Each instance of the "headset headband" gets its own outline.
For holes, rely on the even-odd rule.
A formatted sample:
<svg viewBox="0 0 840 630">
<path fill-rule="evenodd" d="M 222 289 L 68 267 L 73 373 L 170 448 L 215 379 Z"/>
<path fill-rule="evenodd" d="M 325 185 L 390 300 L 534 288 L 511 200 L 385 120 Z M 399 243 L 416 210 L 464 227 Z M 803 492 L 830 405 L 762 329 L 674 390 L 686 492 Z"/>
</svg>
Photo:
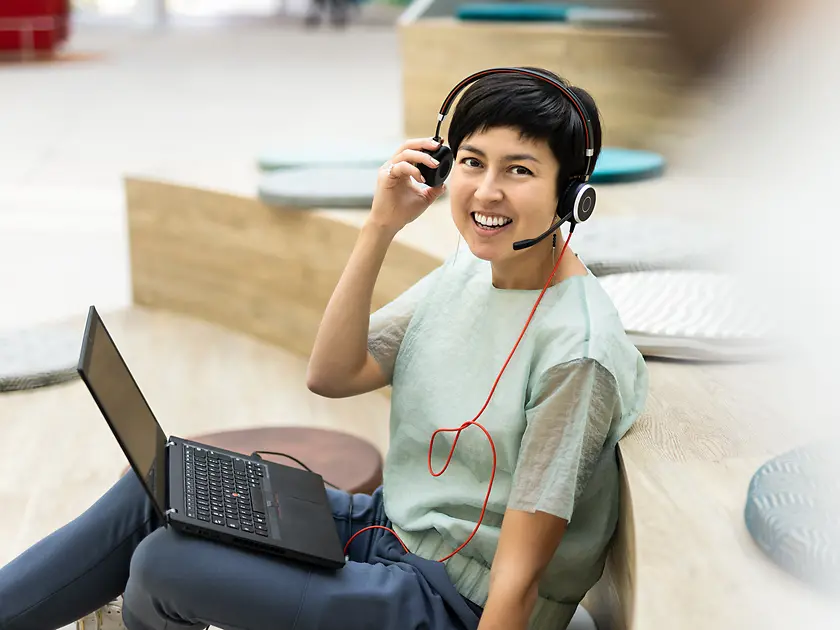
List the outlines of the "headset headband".
<svg viewBox="0 0 840 630">
<path fill-rule="evenodd" d="M 439 113 L 434 139 L 440 142 L 440 128 L 456 96 L 466 87 L 480 78 L 494 74 L 521 74 L 543 80 L 554 86 L 573 104 L 584 124 L 586 165 L 582 181 L 587 182 L 591 175 L 590 170 L 594 149 L 592 145 L 593 134 L 591 121 L 586 108 L 575 94 L 552 77 L 536 71 L 515 67 L 498 67 L 480 71 L 467 77 L 455 86 L 444 101 Z"/>
</svg>

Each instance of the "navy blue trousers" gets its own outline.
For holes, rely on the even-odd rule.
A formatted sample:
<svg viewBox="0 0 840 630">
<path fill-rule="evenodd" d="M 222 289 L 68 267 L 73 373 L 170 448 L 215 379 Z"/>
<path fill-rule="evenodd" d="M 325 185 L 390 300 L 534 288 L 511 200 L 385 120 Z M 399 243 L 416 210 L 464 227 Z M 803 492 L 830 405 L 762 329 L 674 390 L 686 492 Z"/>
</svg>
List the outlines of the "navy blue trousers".
<svg viewBox="0 0 840 630">
<path fill-rule="evenodd" d="M 133 471 L 117 482 L 105 495 L 79 517 L 39 542 L 0 570 L 0 629 L 5 630 L 54 630 L 71 623 L 124 593 L 123 619 L 129 630 L 201 629 L 211 625 L 226 630 L 476 630 L 482 610 L 458 594 L 441 564 L 406 553 L 393 535 L 379 528 L 360 534 L 349 547 L 350 562 L 341 570 L 324 570 L 182 534 L 162 525 Z M 381 487 L 372 496 L 328 490 L 336 525 L 343 544 L 357 531 L 371 525 L 391 526 L 384 512 Z"/>
</svg>

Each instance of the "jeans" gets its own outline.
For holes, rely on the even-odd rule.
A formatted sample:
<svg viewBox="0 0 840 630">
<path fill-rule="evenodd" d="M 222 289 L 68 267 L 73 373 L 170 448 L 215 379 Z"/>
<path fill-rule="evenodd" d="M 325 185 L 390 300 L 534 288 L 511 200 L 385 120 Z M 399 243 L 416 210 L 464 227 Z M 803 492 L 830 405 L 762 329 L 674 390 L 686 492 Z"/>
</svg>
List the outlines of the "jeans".
<svg viewBox="0 0 840 630">
<path fill-rule="evenodd" d="M 210 625 L 226 630 L 415 630 L 476 630 L 482 609 L 458 595 L 442 564 L 407 554 L 393 535 L 381 529 L 370 530 L 355 538 L 348 551 L 351 561 L 337 571 L 297 563 L 176 532 L 163 525 L 136 475 L 130 471 L 81 516 L 36 544 L 0 570 L 0 630 L 54 630 L 75 621 L 123 594 L 123 620 L 129 630 L 203 629 Z M 358 530 L 371 525 L 390 525 L 384 511 L 381 487 L 372 496 L 327 490 L 342 545 Z"/>
</svg>

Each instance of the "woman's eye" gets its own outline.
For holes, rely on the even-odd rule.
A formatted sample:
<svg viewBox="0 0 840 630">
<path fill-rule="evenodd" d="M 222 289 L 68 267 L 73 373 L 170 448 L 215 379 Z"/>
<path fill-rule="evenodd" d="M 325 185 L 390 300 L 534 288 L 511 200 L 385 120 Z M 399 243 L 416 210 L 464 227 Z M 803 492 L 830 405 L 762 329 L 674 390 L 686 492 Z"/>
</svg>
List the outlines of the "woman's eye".
<svg viewBox="0 0 840 630">
<path fill-rule="evenodd" d="M 530 170 L 525 167 L 521 166 L 514 166 L 513 169 L 517 175 L 531 175 L 532 173 Z"/>
<path fill-rule="evenodd" d="M 476 168 L 480 166 L 480 162 L 475 158 L 469 157 L 465 157 L 467 158 L 462 159 L 461 163 L 464 164 L 469 167 Z"/>
</svg>

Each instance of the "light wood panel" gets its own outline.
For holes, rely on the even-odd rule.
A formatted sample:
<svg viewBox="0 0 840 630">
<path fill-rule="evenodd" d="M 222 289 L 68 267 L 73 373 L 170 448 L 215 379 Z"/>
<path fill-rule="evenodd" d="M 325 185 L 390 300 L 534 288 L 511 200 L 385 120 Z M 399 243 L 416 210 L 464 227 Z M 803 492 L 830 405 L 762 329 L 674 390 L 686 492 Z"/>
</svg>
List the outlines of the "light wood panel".
<svg viewBox="0 0 840 630">
<path fill-rule="evenodd" d="M 604 129 L 603 144 L 636 148 L 655 148 L 656 138 L 673 132 L 677 125 L 677 112 L 683 90 L 678 67 L 668 67 L 664 36 L 655 32 L 631 29 L 584 28 L 558 23 L 461 22 L 451 18 L 430 18 L 399 26 L 402 62 L 404 129 L 408 137 L 431 136 L 434 131 L 437 113 L 446 95 L 464 77 L 487 67 L 532 65 L 546 68 L 583 87 L 592 94 L 602 113 Z"/>
<path fill-rule="evenodd" d="M 805 421 L 793 423 L 761 398 L 763 393 L 786 385 L 785 366 L 771 364 L 721 365 L 649 360 L 651 389 L 645 413 L 619 446 L 624 480 L 621 519 L 605 574 L 584 602 L 603 630 L 688 630 L 801 627 L 802 617 L 832 611 L 829 605 L 769 562 L 752 542 L 742 521 L 748 481 L 760 464 L 776 454 L 818 436 Z M 271 341 L 307 356 L 323 309 L 352 248 L 363 213 L 318 212 L 268 208 L 253 199 L 141 179 L 127 181 L 135 301 L 143 305 L 191 314 Z M 375 291 L 374 308 L 393 298 L 441 261 L 453 234 L 444 229 L 446 203 L 436 205 L 391 248 Z M 637 198 L 645 198 L 650 188 L 636 187 Z"/>
<path fill-rule="evenodd" d="M 274 343 L 308 358 L 321 317 L 353 247 L 358 229 L 309 211 L 270 208 L 255 199 L 153 181 L 130 179 L 126 181 L 133 297 L 136 303 L 199 317 Z M 389 252 L 372 298 L 376 309 L 413 284 L 418 274 L 430 272 L 440 261 L 396 242 Z"/>
</svg>

